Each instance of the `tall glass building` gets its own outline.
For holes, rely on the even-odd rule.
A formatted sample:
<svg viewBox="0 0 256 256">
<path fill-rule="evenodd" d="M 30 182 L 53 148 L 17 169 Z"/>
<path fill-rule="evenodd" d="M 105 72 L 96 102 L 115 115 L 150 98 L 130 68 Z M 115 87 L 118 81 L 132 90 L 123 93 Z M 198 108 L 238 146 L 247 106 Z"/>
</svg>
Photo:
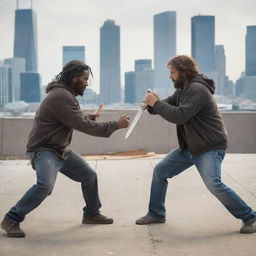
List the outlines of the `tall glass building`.
<svg viewBox="0 0 256 256">
<path fill-rule="evenodd" d="M 246 76 L 256 76 L 256 26 L 247 26 L 246 41 L 246 72 L 245 70 Z"/>
<path fill-rule="evenodd" d="M 216 88 L 215 93 L 217 94 L 224 95 L 224 88 L 226 77 L 226 58 L 225 54 L 224 45 L 216 45 L 215 48 L 215 64 L 217 73 Z"/>
<path fill-rule="evenodd" d="M 9 67 L 5 65 L 1 65 L 0 63 L 0 108 L 4 107 L 4 105 L 11 101 L 12 90 L 11 89 L 11 77 L 10 75 L 11 71 L 10 67 Z"/>
<path fill-rule="evenodd" d="M 115 24 L 115 21 L 111 20 L 106 20 L 103 25 L 100 29 L 100 93 L 101 101 L 106 104 L 110 104 L 120 102 L 121 98 L 121 86 L 120 63 L 120 27 Z"/>
<path fill-rule="evenodd" d="M 37 50 L 37 37 L 36 20 L 36 16 L 35 12 L 31 9 L 17 9 L 15 12 L 15 27 L 14 50 L 14 57 L 26 58 L 26 72 L 37 72 L 38 61 Z"/>
<path fill-rule="evenodd" d="M 141 60 L 135 60 L 135 102 L 137 103 L 141 103 L 146 93 L 147 89 L 151 89 L 153 88 L 154 80 L 152 66 L 152 61 L 149 59 L 143 59 Z"/>
<path fill-rule="evenodd" d="M 247 26 L 247 31 L 245 40 L 246 42 L 246 46 L 245 53 L 246 51 L 245 66 L 245 76 L 241 79 L 243 79 L 243 95 L 244 97 L 253 101 L 256 102 L 256 27 L 255 25 L 253 26 Z"/>
<path fill-rule="evenodd" d="M 41 82 L 40 75 L 37 73 L 28 72 L 26 73 L 21 73 L 21 92 L 20 90 L 21 96 L 21 100 L 26 101 L 24 102 L 31 103 L 40 102 L 41 100 Z"/>
<path fill-rule="evenodd" d="M 135 60 L 135 71 L 133 72 L 126 72 L 125 75 L 125 103 L 141 103 L 145 95 L 148 88 L 153 88 L 153 78 L 152 61 L 149 59 L 142 59 L 138 60 Z"/>
<path fill-rule="evenodd" d="M 124 99 L 125 103 L 132 104 L 134 104 L 136 102 L 135 99 L 135 72 L 131 71 L 132 72 L 125 72 L 125 95 Z"/>
<path fill-rule="evenodd" d="M 192 17 L 191 22 L 192 30 L 191 28 L 192 34 L 192 56 L 196 61 L 199 67 L 201 72 L 207 74 L 215 70 L 215 16 L 203 16 L 199 15 Z"/>
<path fill-rule="evenodd" d="M 63 46 L 63 66 L 69 62 L 69 61 L 74 60 L 78 60 L 84 62 L 85 62 L 85 47 L 83 46 Z"/>
<path fill-rule="evenodd" d="M 19 101 L 20 99 L 20 74 L 26 72 L 26 60 L 23 58 L 9 58 L 4 60 L 5 65 L 7 65 L 10 67 L 11 71 L 11 86 L 10 91 L 12 92 L 10 96 L 11 98 L 10 102 L 15 101 Z"/>
<path fill-rule="evenodd" d="M 176 55 L 176 11 L 168 11 L 154 15 L 154 87 L 161 97 L 167 97 L 170 92 L 174 90 L 171 82 L 169 78 L 169 72 L 167 68 L 167 64 L 170 59 Z"/>
</svg>

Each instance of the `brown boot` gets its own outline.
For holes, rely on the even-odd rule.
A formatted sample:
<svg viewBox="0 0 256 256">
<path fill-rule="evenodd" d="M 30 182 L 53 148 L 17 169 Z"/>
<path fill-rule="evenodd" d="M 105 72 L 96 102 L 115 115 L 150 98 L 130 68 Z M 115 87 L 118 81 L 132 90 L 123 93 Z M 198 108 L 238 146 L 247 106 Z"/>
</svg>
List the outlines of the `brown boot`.
<svg viewBox="0 0 256 256">
<path fill-rule="evenodd" d="M 17 237 L 15 238 L 25 237 L 25 235 L 24 231 L 20 228 L 19 223 L 12 222 L 8 220 L 6 218 L 2 221 L 1 226 L 1 228 L 5 230 L 6 231 L 8 236 L 11 237 Z"/>
<path fill-rule="evenodd" d="M 242 226 L 240 230 L 240 233 L 247 234 L 255 233 L 256 231 L 256 217 L 253 217 L 252 219 L 246 222 L 243 222 Z"/>
<path fill-rule="evenodd" d="M 113 223 L 113 219 L 100 214 L 98 214 L 98 215 L 91 217 L 84 216 L 82 222 L 82 224 L 111 224 Z"/>
<path fill-rule="evenodd" d="M 162 218 L 153 218 L 148 215 L 146 215 L 142 217 L 137 220 L 136 219 L 136 224 L 139 225 L 146 225 L 154 223 L 165 223 L 165 219 L 164 217 Z"/>
</svg>

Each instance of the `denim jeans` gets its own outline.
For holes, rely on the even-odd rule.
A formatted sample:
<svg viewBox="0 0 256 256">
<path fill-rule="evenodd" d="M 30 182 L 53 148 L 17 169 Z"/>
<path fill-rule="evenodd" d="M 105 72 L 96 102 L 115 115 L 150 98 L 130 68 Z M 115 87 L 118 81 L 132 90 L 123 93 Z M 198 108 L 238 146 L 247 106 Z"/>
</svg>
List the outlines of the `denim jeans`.
<svg viewBox="0 0 256 256">
<path fill-rule="evenodd" d="M 52 151 L 42 151 L 30 153 L 29 154 L 32 166 L 35 169 L 37 178 L 37 183 L 30 188 L 14 207 L 12 207 L 5 217 L 12 222 L 19 222 L 23 221 L 26 215 L 40 205 L 45 198 L 50 195 L 54 187 L 58 172 L 62 173 L 73 180 L 81 183 L 82 192 L 86 205 L 83 209 L 84 213 L 84 216 L 93 216 L 98 214 L 101 205 L 98 193 L 98 188 L 97 175 L 81 156 L 71 150 L 67 153 L 66 160 L 58 158 Z"/>
<path fill-rule="evenodd" d="M 221 164 L 225 154 L 225 150 L 217 150 L 211 151 L 198 155 L 193 155 L 186 149 L 179 151 L 178 149 L 174 149 L 161 161 L 155 166 L 152 179 L 151 190 L 148 215 L 154 218 L 164 218 L 166 213 L 165 206 L 165 200 L 167 187 L 168 183 L 167 179 L 174 177 L 193 165 L 195 165 L 206 186 L 209 190 L 226 208 L 234 217 L 247 221 L 256 215 L 256 212 L 251 209 L 238 195 L 221 181 Z"/>
</svg>

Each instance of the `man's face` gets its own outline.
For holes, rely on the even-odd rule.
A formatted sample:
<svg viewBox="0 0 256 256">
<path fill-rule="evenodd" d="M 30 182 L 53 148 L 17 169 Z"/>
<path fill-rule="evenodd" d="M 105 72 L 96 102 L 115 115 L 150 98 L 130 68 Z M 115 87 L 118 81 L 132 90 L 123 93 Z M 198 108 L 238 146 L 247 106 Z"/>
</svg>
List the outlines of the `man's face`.
<svg viewBox="0 0 256 256">
<path fill-rule="evenodd" d="M 171 66 L 168 66 L 170 74 L 170 78 L 173 82 L 176 89 L 181 88 L 185 85 L 186 82 L 184 78 L 180 72 L 173 66 L 169 65 Z"/>
<path fill-rule="evenodd" d="M 84 70 L 82 74 L 78 77 L 74 77 L 73 80 L 73 87 L 76 94 L 79 95 L 83 96 L 84 91 L 88 85 L 89 73 L 87 70 Z"/>
</svg>

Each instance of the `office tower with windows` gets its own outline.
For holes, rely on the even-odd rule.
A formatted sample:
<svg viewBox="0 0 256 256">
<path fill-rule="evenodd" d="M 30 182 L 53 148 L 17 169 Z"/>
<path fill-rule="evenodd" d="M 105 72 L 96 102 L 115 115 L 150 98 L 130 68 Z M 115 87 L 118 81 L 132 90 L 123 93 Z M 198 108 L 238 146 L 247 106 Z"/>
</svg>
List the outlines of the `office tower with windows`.
<svg viewBox="0 0 256 256">
<path fill-rule="evenodd" d="M 174 89 L 171 82 L 169 78 L 169 72 L 167 68 L 167 64 L 170 59 L 176 55 L 176 11 L 168 11 L 154 15 L 154 86 L 155 90 L 159 93 L 161 97 L 167 97 Z"/>
<path fill-rule="evenodd" d="M 192 17 L 191 21 L 192 43 L 191 48 L 192 46 L 191 52 L 192 50 L 192 56 L 196 61 L 199 67 L 201 72 L 207 75 L 211 76 L 211 73 L 215 71 L 215 16 L 207 16 L 199 15 Z"/>
<path fill-rule="evenodd" d="M 118 103 L 121 99 L 121 88 L 120 65 L 120 27 L 114 23 L 116 22 L 112 20 L 106 20 L 103 25 L 100 29 L 100 97 L 102 102 L 106 104 Z"/>
<path fill-rule="evenodd" d="M 137 103 L 141 103 L 146 93 L 147 89 L 152 89 L 154 84 L 153 78 L 152 61 L 149 59 L 142 59 L 138 60 L 135 60 L 135 71 L 133 72 L 126 72 L 125 75 L 125 103 L 129 103 L 132 104 Z"/>
<path fill-rule="evenodd" d="M 131 72 L 133 71 L 129 72 L 125 72 L 125 103 L 130 104 L 134 104 L 136 103 L 135 98 L 135 72 Z"/>
<path fill-rule="evenodd" d="M 226 77 L 226 58 L 225 54 L 224 45 L 216 45 L 215 48 L 215 61 L 217 76 L 216 84 L 216 88 L 215 93 L 220 95 L 224 95 L 224 88 Z"/>
<path fill-rule="evenodd" d="M 14 58 L 25 58 L 26 62 L 26 72 L 37 72 L 38 59 L 37 52 L 37 37 L 36 16 L 35 11 L 31 9 L 17 9 L 15 12 L 15 24 L 14 47 Z"/>
<path fill-rule="evenodd" d="M 146 93 L 147 89 L 152 89 L 154 85 L 154 80 L 153 82 L 154 74 L 152 68 L 152 61 L 149 59 L 143 59 L 141 60 L 135 60 L 135 102 L 140 103 L 141 103 Z"/>
<path fill-rule="evenodd" d="M 26 72 L 26 60 L 23 58 L 9 58 L 4 60 L 5 65 L 7 65 L 10 67 L 11 71 L 11 81 L 12 81 L 11 85 L 11 89 L 10 89 L 12 92 L 10 96 L 11 98 L 10 100 L 11 102 L 20 100 L 20 74 Z"/>
<path fill-rule="evenodd" d="M 246 41 L 246 63 L 246 68 L 245 70 L 246 76 L 256 76 L 256 26 L 247 26 Z"/>
<path fill-rule="evenodd" d="M 0 63 L 0 108 L 4 107 L 4 105 L 8 103 L 11 99 L 10 95 L 12 94 L 11 87 L 11 75 L 10 77 L 11 70 L 9 66 L 4 65 Z"/>
<path fill-rule="evenodd" d="M 41 100 L 41 79 L 39 74 L 37 73 L 28 72 L 26 73 L 21 73 L 21 92 L 20 90 L 21 96 L 21 100 L 26 101 L 24 102 L 31 103 L 40 102 Z"/>
<path fill-rule="evenodd" d="M 243 87 L 244 97 L 253 101 L 256 102 L 256 25 L 252 26 L 247 26 L 247 31 L 245 41 L 246 48 L 245 50 L 246 54 L 245 63 L 245 76 L 243 79 Z"/>
<path fill-rule="evenodd" d="M 84 62 L 85 62 L 85 47 L 83 46 L 63 46 L 63 66 L 69 62 L 70 61 L 74 60 L 78 60 Z"/>
</svg>

